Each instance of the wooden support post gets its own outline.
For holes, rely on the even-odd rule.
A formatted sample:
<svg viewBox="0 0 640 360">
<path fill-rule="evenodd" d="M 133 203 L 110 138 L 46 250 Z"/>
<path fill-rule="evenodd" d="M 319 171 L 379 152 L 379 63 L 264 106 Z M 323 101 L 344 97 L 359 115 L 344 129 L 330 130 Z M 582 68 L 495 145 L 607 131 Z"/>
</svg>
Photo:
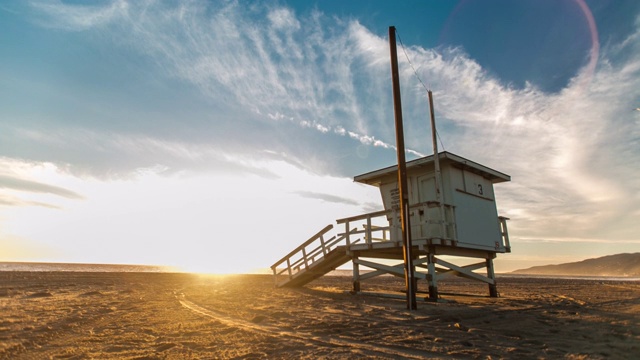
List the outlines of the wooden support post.
<svg viewBox="0 0 640 360">
<path fill-rule="evenodd" d="M 490 297 L 498 297 L 497 285 L 496 285 L 494 268 L 493 263 L 493 257 L 486 259 L 487 275 L 489 279 L 493 280 L 493 284 L 489 283 L 489 293 Z"/>
<path fill-rule="evenodd" d="M 358 258 L 357 256 L 354 256 L 352 260 L 353 266 L 353 292 L 358 294 L 361 290 L 360 285 L 360 282 L 359 263 L 357 262 Z"/>
<path fill-rule="evenodd" d="M 409 206 L 404 139 L 399 78 L 395 27 L 389 26 L 390 55 L 392 78 L 392 87 L 393 91 L 396 137 L 398 164 L 398 184 L 400 196 L 401 223 L 403 243 L 403 251 L 405 267 L 405 281 L 407 293 L 407 309 L 412 310 L 417 309 L 416 296 L 414 286 L 414 272 L 412 251 L 411 230 L 409 216 Z"/>
<path fill-rule="evenodd" d="M 350 225 L 349 221 L 346 221 L 345 224 L 345 228 L 346 244 L 348 248 L 350 245 Z"/>
<path fill-rule="evenodd" d="M 367 227 L 366 232 L 366 243 L 368 244 L 368 248 L 371 249 L 372 245 L 372 234 L 371 227 L 372 225 L 370 216 L 368 216 L 366 220 L 367 220 L 366 227 Z"/>
<path fill-rule="evenodd" d="M 427 264 L 428 275 L 427 277 L 429 285 L 428 284 L 429 296 L 429 300 L 433 301 L 437 301 L 438 297 L 437 278 L 437 274 L 435 266 L 435 260 L 434 251 L 433 247 L 430 247 L 430 251 L 427 255 L 428 259 Z"/>
</svg>

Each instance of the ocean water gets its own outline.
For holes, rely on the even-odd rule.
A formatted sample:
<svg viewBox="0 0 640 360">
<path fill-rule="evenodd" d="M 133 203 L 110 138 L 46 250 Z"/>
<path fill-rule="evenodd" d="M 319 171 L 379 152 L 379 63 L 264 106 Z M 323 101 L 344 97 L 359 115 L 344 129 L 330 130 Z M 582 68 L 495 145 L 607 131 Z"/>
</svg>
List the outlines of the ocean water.
<svg viewBox="0 0 640 360">
<path fill-rule="evenodd" d="M 67 263 L 45 263 L 23 262 L 0 262 L 0 271 L 18 271 L 41 272 L 179 272 L 174 268 L 162 266 L 136 265 L 101 264 L 89 264 Z"/>
</svg>

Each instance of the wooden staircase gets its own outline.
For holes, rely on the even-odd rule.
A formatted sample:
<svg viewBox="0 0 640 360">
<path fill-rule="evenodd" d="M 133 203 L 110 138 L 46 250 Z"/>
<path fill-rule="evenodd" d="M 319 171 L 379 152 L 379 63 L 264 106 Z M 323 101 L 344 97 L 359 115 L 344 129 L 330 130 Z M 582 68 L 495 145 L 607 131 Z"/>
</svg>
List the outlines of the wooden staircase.
<svg viewBox="0 0 640 360">
<path fill-rule="evenodd" d="M 271 266 L 274 274 L 276 287 L 297 287 L 302 286 L 326 274 L 351 260 L 351 258 L 348 253 L 347 233 L 339 234 L 329 237 L 327 234 L 333 229 L 333 225 L 328 225 L 316 234 Z"/>
</svg>

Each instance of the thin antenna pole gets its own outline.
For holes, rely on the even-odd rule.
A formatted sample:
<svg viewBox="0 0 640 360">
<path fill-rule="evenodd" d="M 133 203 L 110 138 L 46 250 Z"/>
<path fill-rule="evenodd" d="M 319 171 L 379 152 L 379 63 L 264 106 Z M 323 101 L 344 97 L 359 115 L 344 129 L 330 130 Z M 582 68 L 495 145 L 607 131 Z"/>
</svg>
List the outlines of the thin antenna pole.
<svg viewBox="0 0 640 360">
<path fill-rule="evenodd" d="M 439 204 L 441 236 L 444 240 L 446 237 L 445 213 L 444 202 L 444 197 L 441 192 L 442 186 L 442 179 L 437 142 L 437 135 L 434 111 L 433 98 L 431 90 L 427 90 L 430 110 L 430 117 L 432 137 L 432 141 L 434 156 L 435 178 L 435 186 L 436 200 Z M 429 287 L 429 296 L 431 300 L 436 301 L 438 296 L 437 287 L 435 286 L 436 282 L 432 282 Z M 436 274 L 429 274 L 432 276 L 436 276 Z M 430 258 L 431 260 L 431 253 Z"/>
<path fill-rule="evenodd" d="M 427 90 L 430 110 L 430 115 L 432 138 L 432 142 L 434 155 L 435 175 L 436 196 L 436 200 L 441 203 L 441 209 L 442 205 L 443 197 L 441 193 L 441 183 L 442 181 L 437 142 L 437 134 L 435 120 L 434 111 L 433 98 L 431 90 Z"/>
<path fill-rule="evenodd" d="M 398 164 L 398 182 L 400 197 L 400 212 L 403 246 L 403 253 L 405 272 L 405 280 L 407 299 L 407 309 L 412 310 L 417 309 L 413 260 L 412 253 L 411 230 L 409 216 L 409 205 L 407 181 L 405 151 L 402 115 L 400 89 L 398 66 L 395 27 L 389 26 L 389 33 L 390 53 L 392 77 L 394 108 L 396 133 L 396 137 Z"/>
</svg>

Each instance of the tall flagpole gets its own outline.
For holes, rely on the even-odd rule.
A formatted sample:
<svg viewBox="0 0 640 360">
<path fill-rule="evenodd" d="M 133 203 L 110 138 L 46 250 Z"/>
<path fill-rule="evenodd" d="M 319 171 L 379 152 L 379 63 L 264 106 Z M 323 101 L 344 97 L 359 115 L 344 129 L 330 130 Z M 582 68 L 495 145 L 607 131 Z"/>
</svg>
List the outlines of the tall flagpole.
<svg viewBox="0 0 640 360">
<path fill-rule="evenodd" d="M 409 203 L 407 181 L 405 151 L 403 127 L 400 90 L 396 41 L 396 32 L 394 26 L 389 26 L 389 33 L 390 53 L 392 77 L 395 120 L 398 166 L 398 182 L 400 197 L 400 212 L 403 246 L 403 253 L 405 272 L 405 280 L 407 299 L 407 309 L 412 310 L 417 309 L 416 298 L 415 279 L 412 252 L 411 232 L 409 214 Z"/>
</svg>

